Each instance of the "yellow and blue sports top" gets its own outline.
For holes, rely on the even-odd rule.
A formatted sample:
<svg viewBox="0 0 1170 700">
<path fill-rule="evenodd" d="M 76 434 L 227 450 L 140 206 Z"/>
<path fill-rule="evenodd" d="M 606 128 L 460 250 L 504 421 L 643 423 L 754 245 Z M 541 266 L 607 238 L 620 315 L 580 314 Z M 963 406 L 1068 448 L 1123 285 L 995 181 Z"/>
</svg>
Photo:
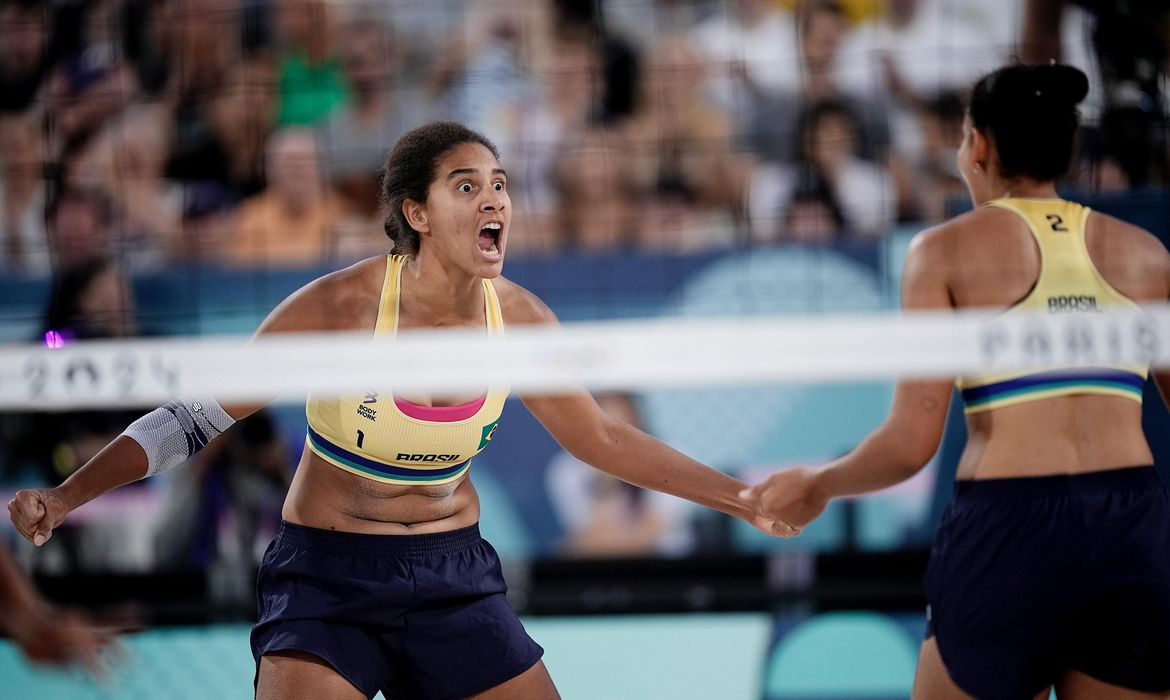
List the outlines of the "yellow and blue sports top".
<svg viewBox="0 0 1170 700">
<path fill-rule="evenodd" d="M 1137 308 L 1137 304 L 1113 288 L 1102 276 L 1093 264 L 1085 242 L 1085 225 L 1090 212 L 1089 208 L 1065 200 L 1005 198 L 991 201 L 988 205 L 1013 211 L 1025 221 L 1039 248 L 1041 259 L 1040 273 L 1034 288 L 1025 298 L 1007 310 L 1005 316 L 1018 312 L 1046 310 L 1050 313 L 1095 313 L 1111 307 Z M 969 414 L 1041 399 L 1080 394 L 1112 395 L 1132 399 L 1140 403 L 1148 367 L 1131 365 L 1108 365 L 1088 368 L 1057 368 L 1045 371 L 986 374 L 960 378 L 957 383 L 965 403 L 965 412 Z"/>
<path fill-rule="evenodd" d="M 471 403 L 449 407 L 421 406 L 396 398 L 386 386 L 369 390 L 364 395 L 333 399 L 308 398 L 306 412 L 308 423 L 306 446 L 325 461 L 351 473 L 383 483 L 406 485 L 433 485 L 449 483 L 462 477 L 469 470 L 472 458 L 490 443 L 495 432 L 508 391 L 508 387 L 490 386 L 485 396 Z M 393 335 L 397 333 L 402 271 L 406 256 L 388 256 L 374 335 Z M 499 301 L 490 280 L 483 279 L 486 324 L 489 336 L 501 336 L 504 326 Z"/>
</svg>

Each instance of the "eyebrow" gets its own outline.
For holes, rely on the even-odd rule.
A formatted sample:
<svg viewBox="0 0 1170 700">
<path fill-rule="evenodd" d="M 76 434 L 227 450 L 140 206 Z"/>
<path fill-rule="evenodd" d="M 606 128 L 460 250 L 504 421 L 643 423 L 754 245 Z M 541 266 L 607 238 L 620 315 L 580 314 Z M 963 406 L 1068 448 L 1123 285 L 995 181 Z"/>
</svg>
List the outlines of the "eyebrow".
<svg viewBox="0 0 1170 700">
<path fill-rule="evenodd" d="M 448 181 L 460 175 L 468 175 L 477 173 L 477 169 L 471 168 L 460 168 L 450 171 L 446 178 Z M 505 170 L 501 168 L 494 168 L 491 172 L 492 175 L 502 175 L 507 176 Z"/>
</svg>

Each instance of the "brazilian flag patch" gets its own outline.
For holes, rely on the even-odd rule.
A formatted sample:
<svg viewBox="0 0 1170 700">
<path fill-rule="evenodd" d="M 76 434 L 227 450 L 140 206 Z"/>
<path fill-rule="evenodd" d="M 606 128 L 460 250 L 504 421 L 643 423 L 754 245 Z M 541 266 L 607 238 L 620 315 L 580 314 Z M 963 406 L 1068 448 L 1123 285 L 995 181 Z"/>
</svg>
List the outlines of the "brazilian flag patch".
<svg viewBox="0 0 1170 700">
<path fill-rule="evenodd" d="M 481 439 L 478 450 L 484 449 L 492 440 L 495 432 L 498 426 L 499 421 L 496 420 L 483 428 Z"/>
</svg>

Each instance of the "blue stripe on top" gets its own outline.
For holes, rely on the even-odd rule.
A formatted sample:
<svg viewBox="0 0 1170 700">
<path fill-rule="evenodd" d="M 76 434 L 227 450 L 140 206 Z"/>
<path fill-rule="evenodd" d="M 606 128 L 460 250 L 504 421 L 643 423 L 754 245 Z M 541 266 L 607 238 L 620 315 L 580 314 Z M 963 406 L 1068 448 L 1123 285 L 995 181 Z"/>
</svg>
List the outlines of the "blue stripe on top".
<svg viewBox="0 0 1170 700">
<path fill-rule="evenodd" d="M 961 394 L 966 403 L 983 403 L 1006 396 L 1066 387 L 1086 386 L 1109 387 L 1134 392 L 1140 396 L 1145 383 L 1144 378 L 1140 375 L 1129 371 L 1097 368 L 1088 368 L 1079 370 L 1058 370 L 1038 373 L 1000 382 L 964 389 Z"/>
<path fill-rule="evenodd" d="M 307 431 L 312 444 L 326 454 L 339 460 L 350 463 L 354 466 L 388 477 L 403 477 L 417 479 L 421 477 L 428 479 L 441 479 L 455 474 L 467 467 L 470 459 L 451 466 L 431 469 L 414 469 L 407 467 L 399 467 L 372 460 L 361 455 L 349 451 L 329 441 L 308 426 Z"/>
</svg>

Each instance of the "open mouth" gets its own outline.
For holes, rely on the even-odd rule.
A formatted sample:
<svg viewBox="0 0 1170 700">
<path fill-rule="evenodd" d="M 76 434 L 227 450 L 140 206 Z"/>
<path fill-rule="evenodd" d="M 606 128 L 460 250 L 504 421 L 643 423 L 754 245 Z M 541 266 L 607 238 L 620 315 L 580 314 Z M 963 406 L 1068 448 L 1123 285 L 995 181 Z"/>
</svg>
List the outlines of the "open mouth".
<svg viewBox="0 0 1170 700">
<path fill-rule="evenodd" d="M 502 227 L 500 223 L 492 222 L 485 225 L 480 229 L 477 242 L 479 249 L 488 257 L 495 258 L 499 256 L 501 252 L 499 243 L 502 232 Z"/>
</svg>

